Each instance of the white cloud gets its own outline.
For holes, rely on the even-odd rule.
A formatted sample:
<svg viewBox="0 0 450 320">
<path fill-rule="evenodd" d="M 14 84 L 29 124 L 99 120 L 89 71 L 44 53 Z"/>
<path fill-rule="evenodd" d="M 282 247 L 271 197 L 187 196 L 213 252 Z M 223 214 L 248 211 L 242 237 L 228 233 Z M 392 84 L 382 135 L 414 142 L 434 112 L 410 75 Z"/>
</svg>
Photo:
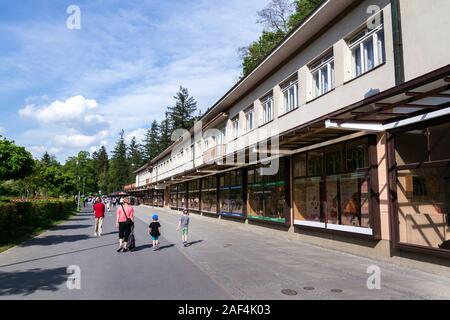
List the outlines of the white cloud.
<svg viewBox="0 0 450 320">
<path fill-rule="evenodd" d="M 44 123 L 71 120 L 82 116 L 87 112 L 97 108 L 98 106 L 97 102 L 91 99 L 87 99 L 82 96 L 75 96 L 68 99 L 64 102 L 59 101 L 55 101 L 48 106 L 41 107 L 33 105 L 28 105 L 24 108 L 19 110 L 19 115 L 24 118 L 29 118 L 37 120 Z"/>
<path fill-rule="evenodd" d="M 142 142 L 144 139 L 147 132 L 147 129 L 143 128 L 139 128 L 135 130 L 134 130 L 129 133 L 125 135 L 125 141 L 128 145 L 130 143 L 133 137 L 135 137 L 137 142 L 138 143 L 142 143 Z"/>
<path fill-rule="evenodd" d="M 38 146 L 32 146 L 27 148 L 27 150 L 32 154 L 34 158 L 39 159 L 47 152 L 51 155 L 55 155 L 62 151 L 62 150 L 63 149 L 54 147 Z"/>
<path fill-rule="evenodd" d="M 1 127 L 0 128 L 0 135 L 2 135 L 6 134 L 7 130 L 5 128 Z"/>
</svg>

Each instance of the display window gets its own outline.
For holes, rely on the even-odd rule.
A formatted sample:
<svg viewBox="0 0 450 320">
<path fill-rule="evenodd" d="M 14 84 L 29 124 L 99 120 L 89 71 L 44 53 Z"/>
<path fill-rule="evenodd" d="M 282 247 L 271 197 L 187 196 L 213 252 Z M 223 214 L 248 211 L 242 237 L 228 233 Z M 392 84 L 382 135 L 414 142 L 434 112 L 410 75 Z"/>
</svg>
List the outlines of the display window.
<svg viewBox="0 0 450 320">
<path fill-rule="evenodd" d="M 186 183 L 182 183 L 177 185 L 178 189 L 178 210 L 187 209 L 187 188 Z"/>
<path fill-rule="evenodd" d="M 236 171 L 231 171 L 221 174 L 219 178 L 220 184 L 219 194 L 220 204 L 220 215 L 243 217 L 244 216 L 243 207 L 243 181 L 242 170 L 234 170 Z"/>
<path fill-rule="evenodd" d="M 202 212 L 211 213 L 217 213 L 217 176 L 211 176 L 202 179 L 201 194 L 201 208 Z"/>
<path fill-rule="evenodd" d="M 200 180 L 194 180 L 189 182 L 188 183 L 188 206 L 189 210 L 198 211 L 200 210 Z"/>
<path fill-rule="evenodd" d="M 247 169 L 248 175 L 248 208 L 247 212 L 248 218 L 281 223 L 287 223 L 286 214 L 288 207 L 286 194 L 287 190 L 286 171 L 285 159 L 279 159 L 279 167 L 276 173 L 271 175 L 266 175 L 263 171 L 264 166 L 263 164 L 252 166 Z"/>
<path fill-rule="evenodd" d="M 397 223 L 397 243 L 435 249 L 450 253 L 450 149 L 449 145 L 450 137 L 450 121 L 446 122 L 437 123 L 423 127 L 416 127 L 406 131 L 393 133 L 396 165 L 395 170 L 395 186 L 394 191 L 397 199 L 395 207 Z"/>
<path fill-rule="evenodd" d="M 172 185 L 170 188 L 170 207 L 176 209 L 174 208 L 178 208 L 178 189 L 177 185 Z"/>
<path fill-rule="evenodd" d="M 310 151 L 293 157 L 293 192 L 294 224 L 313 227 L 372 235 L 373 224 L 371 220 L 370 204 L 371 198 L 369 154 L 369 138 L 358 139 Z"/>
</svg>

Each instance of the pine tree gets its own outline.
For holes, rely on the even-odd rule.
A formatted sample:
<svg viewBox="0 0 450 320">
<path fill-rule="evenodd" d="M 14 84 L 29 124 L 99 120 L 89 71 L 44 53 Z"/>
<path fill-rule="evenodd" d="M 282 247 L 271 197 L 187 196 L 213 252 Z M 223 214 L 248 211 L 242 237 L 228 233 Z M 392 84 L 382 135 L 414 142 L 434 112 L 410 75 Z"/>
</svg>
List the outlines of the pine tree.
<svg viewBox="0 0 450 320">
<path fill-rule="evenodd" d="M 158 155 L 159 148 L 160 130 L 159 126 L 157 121 L 155 120 L 152 124 L 150 129 L 148 130 L 144 141 L 143 150 L 143 157 L 145 162 L 149 162 L 150 161 Z"/>
<path fill-rule="evenodd" d="M 160 137 L 158 147 L 158 154 L 162 152 L 172 144 L 171 135 L 172 134 L 171 127 L 173 127 L 170 122 L 170 115 L 167 111 L 166 114 L 165 119 L 161 122 L 160 129 Z"/>
<path fill-rule="evenodd" d="M 103 145 L 98 152 L 93 153 L 94 166 L 97 173 L 96 180 L 99 191 L 102 191 L 102 195 L 108 192 L 109 178 L 109 161 L 107 152 L 105 147 Z"/>
<path fill-rule="evenodd" d="M 181 129 L 179 128 L 189 130 L 193 126 L 195 119 L 194 113 L 197 109 L 197 103 L 193 97 L 189 96 L 188 89 L 184 88 L 181 85 L 178 93 L 174 97 L 175 101 L 175 105 L 173 107 L 169 107 L 168 110 L 172 127 L 171 130 Z"/>
<path fill-rule="evenodd" d="M 122 130 L 120 134 L 112 155 L 110 166 L 109 174 L 110 180 L 110 185 L 109 190 L 115 191 L 122 190 L 123 186 L 130 183 L 130 168 L 129 163 L 127 157 L 127 147 L 124 138 L 124 130 Z"/>
<path fill-rule="evenodd" d="M 130 180 L 132 180 L 134 176 L 133 176 L 135 171 L 141 167 L 143 163 L 143 157 L 141 152 L 141 148 L 140 144 L 137 143 L 136 138 L 134 135 L 128 147 L 128 157 L 130 168 Z"/>
</svg>

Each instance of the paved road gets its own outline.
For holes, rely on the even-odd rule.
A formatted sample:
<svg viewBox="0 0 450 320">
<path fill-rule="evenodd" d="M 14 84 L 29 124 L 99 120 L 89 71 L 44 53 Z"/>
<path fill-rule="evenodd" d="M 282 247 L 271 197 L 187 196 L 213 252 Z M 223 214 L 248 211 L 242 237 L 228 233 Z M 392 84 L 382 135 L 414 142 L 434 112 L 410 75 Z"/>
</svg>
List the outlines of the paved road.
<svg viewBox="0 0 450 320">
<path fill-rule="evenodd" d="M 0 254 L 0 299 L 125 299 L 202 299 L 206 297 L 212 299 L 231 299 L 231 296 L 201 271 L 180 252 L 176 245 L 162 238 L 160 251 L 152 251 L 149 244 L 146 226 L 142 221 L 136 219 L 137 250 L 131 253 L 116 253 L 118 236 L 114 224 L 114 218 L 112 214 L 107 215 L 104 227 L 104 237 L 98 238 L 93 236 L 93 219 L 90 213 L 82 213 L 69 221 L 19 246 Z M 68 290 L 67 285 L 67 266 L 78 265 L 81 271 L 81 290 Z"/>
<path fill-rule="evenodd" d="M 116 253 L 117 237 L 112 214 L 107 216 L 104 236 L 100 238 L 91 237 L 93 220 L 91 214 L 83 213 L 50 231 L 0 255 L 0 299 L 184 299 L 226 299 L 450 299 L 450 279 L 414 270 L 285 239 L 278 239 L 265 233 L 263 228 L 254 229 L 237 224 L 230 227 L 210 218 L 191 215 L 190 236 L 191 247 L 181 247 L 180 235 L 175 229 L 180 213 L 161 209 L 137 207 L 136 214 L 137 251 L 132 253 Z M 160 251 L 152 252 L 145 227 L 154 213 L 158 213 L 161 221 L 163 237 Z M 78 265 L 81 269 L 81 290 L 69 290 L 66 286 L 67 277 L 66 268 L 70 265 Z M 367 266 L 378 265 L 382 271 L 381 290 L 367 290 Z M 293 296 L 282 295 L 282 289 L 293 289 L 298 293 Z"/>
</svg>

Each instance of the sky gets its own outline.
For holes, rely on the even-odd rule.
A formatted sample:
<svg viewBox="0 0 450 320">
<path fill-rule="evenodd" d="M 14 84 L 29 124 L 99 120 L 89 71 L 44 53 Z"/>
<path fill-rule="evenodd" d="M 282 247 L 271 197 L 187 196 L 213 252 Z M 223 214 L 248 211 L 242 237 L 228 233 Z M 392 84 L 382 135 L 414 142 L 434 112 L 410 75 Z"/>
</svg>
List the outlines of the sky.
<svg viewBox="0 0 450 320">
<path fill-rule="evenodd" d="M 69 0 L 0 0 L 0 134 L 26 148 L 38 159 L 47 150 L 61 162 L 83 150 L 93 152 L 103 145 L 111 152 L 122 128 L 128 142 L 134 135 L 140 141 L 153 120 L 162 121 L 167 106 L 173 105 L 173 97 L 181 85 L 197 100 L 199 109 L 204 111 L 220 99 L 236 82 L 241 73 L 241 64 L 237 50 L 258 38 L 263 26 L 256 24 L 257 12 L 266 6 L 270 0 L 165 0 Z M 68 28 L 67 22 L 74 22 L 74 11 L 68 10 L 73 4 L 79 8 L 79 28 Z"/>
</svg>

